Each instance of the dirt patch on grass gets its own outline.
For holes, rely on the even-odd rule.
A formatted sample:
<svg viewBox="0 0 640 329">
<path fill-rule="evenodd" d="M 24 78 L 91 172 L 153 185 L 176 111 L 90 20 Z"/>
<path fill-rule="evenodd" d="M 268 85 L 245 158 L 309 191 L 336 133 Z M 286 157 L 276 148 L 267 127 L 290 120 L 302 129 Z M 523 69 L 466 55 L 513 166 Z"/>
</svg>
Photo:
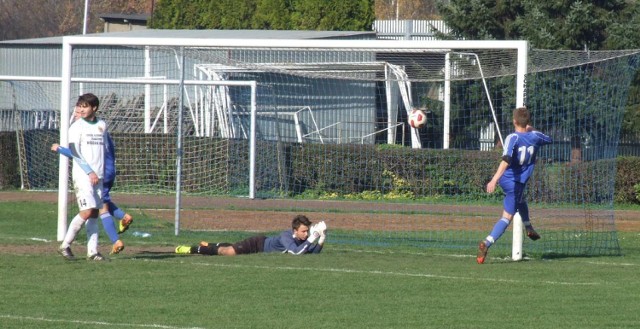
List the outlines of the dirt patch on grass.
<svg viewBox="0 0 640 329">
<path fill-rule="evenodd" d="M 244 198 L 192 197 L 182 197 L 181 203 L 182 207 L 180 225 L 184 230 L 230 230 L 263 232 L 280 230 L 289 226 L 292 217 L 299 213 L 305 213 L 313 221 L 326 220 L 330 228 L 371 230 L 376 229 L 403 231 L 410 231 L 422 227 L 431 230 L 435 227 L 439 230 L 477 230 L 479 226 L 488 227 L 494 223 L 501 209 L 495 206 L 458 205 L 402 204 L 367 202 L 260 199 L 252 200 Z M 118 195 L 114 198 L 121 207 L 140 210 L 146 215 L 173 224 L 174 218 L 175 197 L 171 196 Z M 590 218 L 590 213 L 580 210 L 552 209 L 532 209 L 532 215 L 551 223 L 556 219 L 565 216 L 576 217 L 578 221 L 567 225 L 592 225 L 602 220 Z M 56 192 L 4 192 L 0 193 L 0 202 L 15 202 L 26 201 L 49 202 L 55 205 L 59 200 Z M 25 254 L 56 254 L 58 242 L 44 242 L 26 247 L 17 245 L 0 245 L 0 253 Z M 615 210 L 615 226 L 619 232 L 640 232 L 640 210 Z M 126 257 L 157 254 L 173 254 L 173 247 L 151 246 L 128 246 L 124 253 Z M 73 251 L 81 260 L 86 252 L 86 246 L 74 244 Z M 111 247 L 102 240 L 101 252 L 106 255 Z M 74 199 L 72 195 L 67 196 L 71 203 Z M 402 215 L 397 215 L 397 210 L 402 210 Z M 607 212 L 597 214 L 607 217 Z M 457 214 L 455 219 L 451 214 Z"/>
<path fill-rule="evenodd" d="M 316 221 L 330 217 L 332 226 L 347 229 L 367 229 L 374 223 L 384 220 L 386 230 L 405 230 L 414 227 L 423 227 L 430 222 L 431 226 L 446 229 L 460 229 L 460 221 L 471 217 L 475 221 L 479 220 L 493 222 L 501 207 L 472 205 L 468 204 L 458 205 L 404 204 L 348 201 L 261 199 L 210 197 L 198 197 L 190 196 L 181 198 L 181 226 L 187 229 L 240 230 L 267 231 L 287 227 L 292 217 L 301 212 L 308 213 L 309 218 Z M 174 196 L 163 196 L 119 194 L 114 197 L 119 205 L 143 210 L 155 218 L 167 221 L 173 221 L 175 216 L 173 209 L 176 201 Z M 33 201 L 58 203 L 58 192 L 18 192 L 0 192 L 0 202 Z M 625 232 L 640 232 L 640 210 L 615 210 L 615 221 L 617 230 Z M 532 209 L 532 215 L 551 220 L 565 216 L 580 218 L 590 216 L 582 210 L 550 209 Z M 393 216 L 388 213 L 402 209 L 403 216 Z M 452 218 L 449 214 L 463 214 L 458 218 Z M 67 199 L 73 201 L 73 195 L 69 194 Z M 427 214 L 410 215 L 414 212 Z"/>
</svg>

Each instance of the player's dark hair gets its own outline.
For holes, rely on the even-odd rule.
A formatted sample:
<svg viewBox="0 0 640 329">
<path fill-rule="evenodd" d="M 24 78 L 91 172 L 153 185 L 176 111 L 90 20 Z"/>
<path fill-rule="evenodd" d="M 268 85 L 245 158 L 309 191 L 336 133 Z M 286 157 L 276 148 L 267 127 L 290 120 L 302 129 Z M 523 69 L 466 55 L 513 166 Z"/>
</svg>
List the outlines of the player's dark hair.
<svg viewBox="0 0 640 329">
<path fill-rule="evenodd" d="M 79 96 L 75 106 L 77 106 L 85 104 L 89 105 L 91 107 L 99 107 L 99 98 L 93 94 L 91 93 L 86 93 L 84 94 Z"/>
<path fill-rule="evenodd" d="M 513 118 L 515 122 L 516 125 L 523 128 L 530 124 L 530 113 L 526 107 L 517 107 L 513 112 Z"/>
<path fill-rule="evenodd" d="M 302 225 L 309 227 L 311 226 L 311 222 L 306 216 L 302 215 L 296 215 L 292 221 L 292 227 L 295 231 L 296 230 Z"/>
</svg>

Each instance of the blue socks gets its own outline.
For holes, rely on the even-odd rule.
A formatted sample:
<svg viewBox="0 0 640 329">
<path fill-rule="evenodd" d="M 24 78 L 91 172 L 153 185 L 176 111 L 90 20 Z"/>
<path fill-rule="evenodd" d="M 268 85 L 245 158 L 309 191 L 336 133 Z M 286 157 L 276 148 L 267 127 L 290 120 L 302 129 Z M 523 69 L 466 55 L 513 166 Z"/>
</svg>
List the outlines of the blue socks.
<svg viewBox="0 0 640 329">
<path fill-rule="evenodd" d="M 527 230 L 529 230 L 533 229 L 532 224 L 531 226 L 530 220 L 528 206 L 526 202 L 522 202 L 517 205 L 518 209 L 519 210 L 517 210 L 520 215 L 522 219 L 523 224 Z"/>
<path fill-rule="evenodd" d="M 487 248 L 489 247 L 503 235 L 510 223 L 510 221 L 504 217 L 497 221 L 492 230 L 489 236 L 485 239 Z"/>
<path fill-rule="evenodd" d="M 125 214 L 125 212 L 119 208 L 116 204 L 111 201 L 108 202 L 109 211 L 115 218 L 120 219 L 124 218 Z"/>
<path fill-rule="evenodd" d="M 110 213 L 105 213 L 100 215 L 101 220 L 104 228 L 112 244 L 116 242 L 119 238 L 115 225 L 113 218 Z"/>
</svg>

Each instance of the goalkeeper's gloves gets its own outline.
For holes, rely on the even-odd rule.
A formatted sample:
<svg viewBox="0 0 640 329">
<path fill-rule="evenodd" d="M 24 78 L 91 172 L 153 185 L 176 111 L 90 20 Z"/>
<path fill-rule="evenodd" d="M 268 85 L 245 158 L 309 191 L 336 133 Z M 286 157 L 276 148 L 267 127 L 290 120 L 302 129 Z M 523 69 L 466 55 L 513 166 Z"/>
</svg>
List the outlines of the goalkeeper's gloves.
<svg viewBox="0 0 640 329">
<path fill-rule="evenodd" d="M 320 237 L 320 233 L 317 229 L 317 224 L 315 224 L 311 226 L 309 232 L 309 236 L 307 240 L 309 243 L 313 243 Z"/>
<path fill-rule="evenodd" d="M 320 221 L 320 222 L 316 224 L 316 230 L 322 234 L 322 232 L 326 231 L 327 227 L 325 222 L 324 221 Z"/>
<path fill-rule="evenodd" d="M 320 234 L 319 241 L 318 239 L 318 244 L 322 245 L 324 242 L 326 238 L 326 229 L 327 229 L 326 225 L 324 221 L 321 221 L 318 225 L 317 229 L 319 230 Z"/>
</svg>

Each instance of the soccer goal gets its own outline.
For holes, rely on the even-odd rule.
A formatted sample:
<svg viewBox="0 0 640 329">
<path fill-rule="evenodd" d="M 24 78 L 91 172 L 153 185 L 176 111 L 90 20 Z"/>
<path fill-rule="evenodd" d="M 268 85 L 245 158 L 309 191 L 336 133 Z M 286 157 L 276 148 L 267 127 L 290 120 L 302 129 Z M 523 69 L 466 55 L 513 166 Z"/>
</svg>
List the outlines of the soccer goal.
<svg viewBox="0 0 640 329">
<path fill-rule="evenodd" d="M 116 141 L 119 174 L 114 192 L 126 194 L 175 195 L 176 235 L 185 207 L 180 198 L 188 196 L 234 196 L 271 201 L 275 205 L 283 201 L 292 212 L 308 212 L 332 227 L 332 242 L 384 246 L 435 247 L 472 252 L 501 214 L 501 194 L 486 195 L 485 185 L 499 163 L 502 137 L 511 132 L 511 111 L 525 104 L 532 110 L 534 126 L 552 136 L 556 142 L 541 151 L 535 176 L 530 180 L 528 197 L 533 223 L 544 238 L 534 243 L 522 240 L 522 226 L 516 225 L 491 251 L 519 260 L 526 254 L 590 255 L 620 254 L 612 208 L 617 140 L 624 103 L 637 60 L 635 52 L 554 52 L 531 50 L 524 41 L 287 40 L 133 38 L 111 37 L 64 37 L 60 109 L 60 140 L 64 145 L 72 103 L 79 93 L 87 90 L 103 98 L 102 113 Z M 68 161 L 59 160 L 60 226 L 66 228 L 66 192 L 68 185 Z M 415 107 L 424 109 L 428 118 L 426 126 L 418 130 L 406 125 L 407 114 Z M 235 228 L 232 218 L 217 218 L 212 227 Z M 258 228 L 268 219 L 254 218 Z"/>
</svg>

